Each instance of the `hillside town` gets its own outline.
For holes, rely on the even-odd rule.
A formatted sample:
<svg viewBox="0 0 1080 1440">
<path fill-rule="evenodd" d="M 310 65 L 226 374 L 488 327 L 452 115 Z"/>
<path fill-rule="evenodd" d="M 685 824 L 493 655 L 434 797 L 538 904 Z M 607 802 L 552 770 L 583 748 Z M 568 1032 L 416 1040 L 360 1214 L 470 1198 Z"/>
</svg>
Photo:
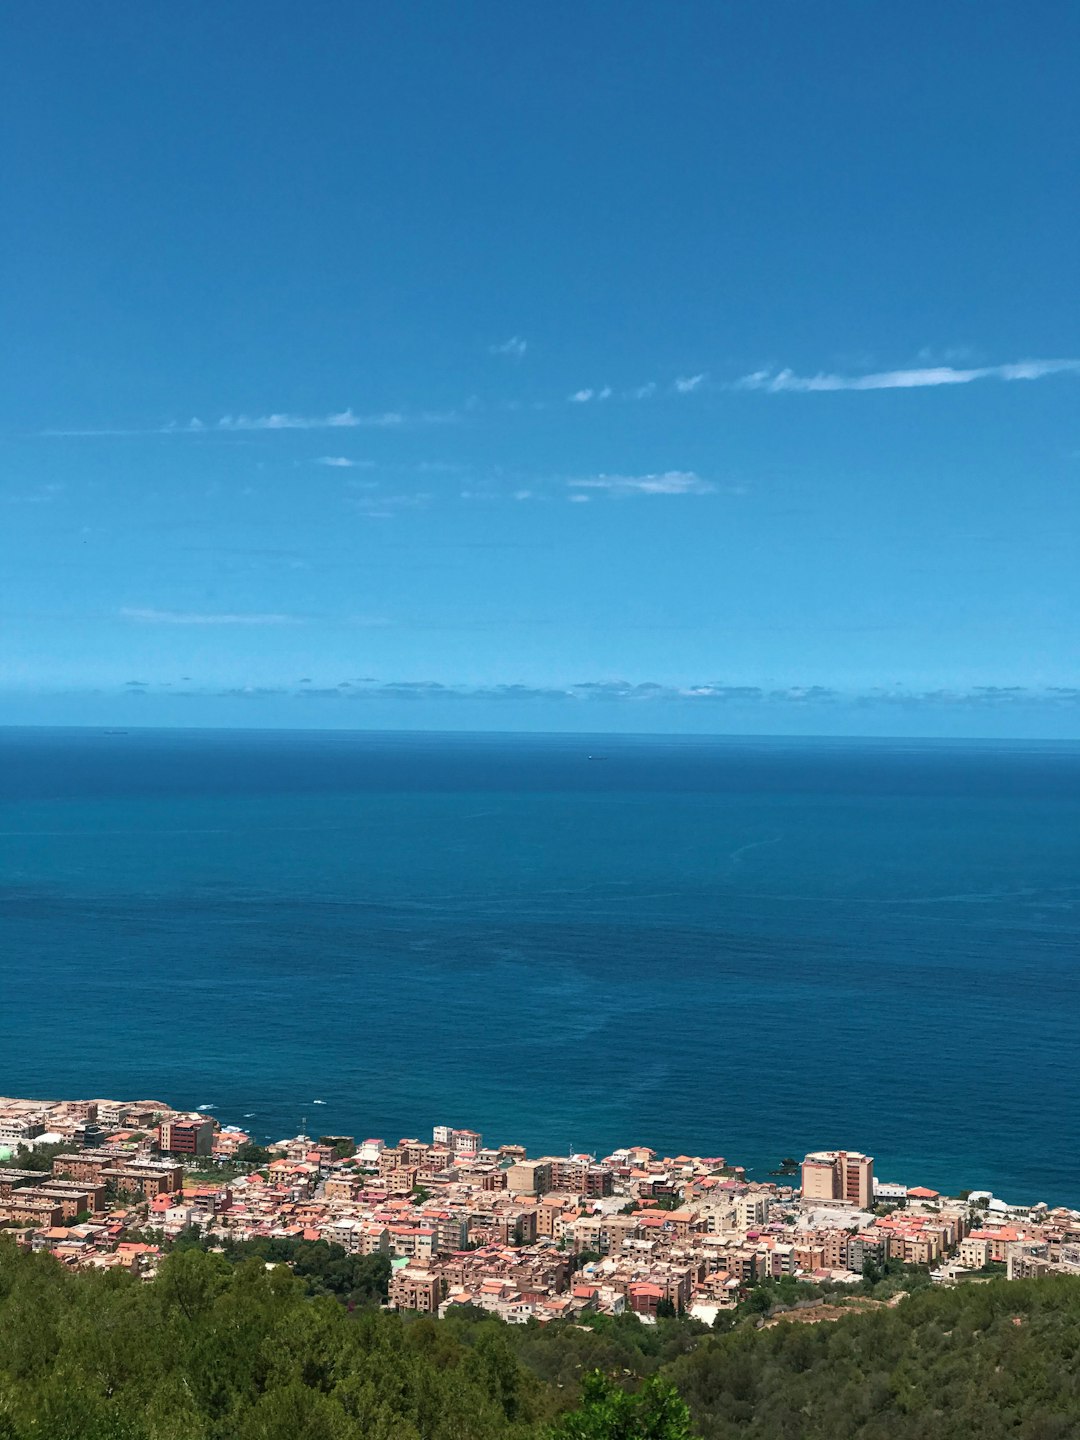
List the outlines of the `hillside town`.
<svg viewBox="0 0 1080 1440">
<path fill-rule="evenodd" d="M 460 1306 L 477 1306 L 513 1323 L 570 1318 L 589 1312 L 635 1314 L 644 1322 L 683 1313 L 712 1324 L 757 1285 L 787 1277 L 841 1288 L 896 1264 L 926 1267 L 936 1284 L 1080 1272 L 1080 1210 L 1009 1204 L 984 1191 L 949 1198 L 930 1188 L 878 1181 L 870 1155 L 840 1150 L 813 1152 L 760 1182 L 722 1156 L 661 1156 L 647 1146 L 627 1146 L 606 1155 L 530 1156 L 522 1144 L 487 1145 L 476 1130 L 435 1125 L 428 1140 L 297 1136 L 261 1149 L 247 1132 L 201 1113 L 181 1113 L 157 1101 L 0 1099 L 0 1227 L 24 1248 L 48 1251 L 71 1269 L 122 1269 L 147 1278 L 176 1239 L 194 1234 L 211 1247 L 262 1238 L 327 1242 L 354 1256 L 386 1256 L 390 1266 L 388 1304 L 398 1309 L 442 1316 Z"/>
</svg>

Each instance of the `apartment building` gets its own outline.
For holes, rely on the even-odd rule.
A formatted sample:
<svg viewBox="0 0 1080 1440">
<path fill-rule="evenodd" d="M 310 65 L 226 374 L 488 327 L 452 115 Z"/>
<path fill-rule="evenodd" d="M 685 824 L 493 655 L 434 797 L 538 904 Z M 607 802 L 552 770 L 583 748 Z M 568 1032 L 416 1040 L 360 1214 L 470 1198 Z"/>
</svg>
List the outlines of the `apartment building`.
<svg viewBox="0 0 1080 1440">
<path fill-rule="evenodd" d="M 0 1170 L 0 1204 L 12 1200 L 14 1193 L 25 1186 L 37 1185 L 43 1177 L 41 1172 L 5 1168 Z"/>
<path fill-rule="evenodd" d="M 468 1241 L 468 1221 L 463 1216 L 443 1213 L 432 1216 L 425 1213 L 424 1222 L 433 1228 L 435 1236 L 435 1249 L 441 1253 L 449 1253 L 463 1249 Z"/>
<path fill-rule="evenodd" d="M 960 1265 L 965 1268 L 972 1269 L 983 1269 L 988 1265 L 991 1259 L 991 1245 L 988 1239 L 968 1235 L 960 1244 L 957 1258 Z"/>
<path fill-rule="evenodd" d="M 148 1200 L 156 1195 L 182 1192 L 183 1176 L 182 1166 L 154 1165 L 148 1162 L 144 1164 L 120 1164 L 113 1168 L 104 1169 L 101 1173 L 101 1180 L 113 1186 L 118 1193 L 136 1194 Z"/>
<path fill-rule="evenodd" d="M 781 1242 L 772 1242 L 766 1246 L 762 1252 L 766 1276 L 773 1278 L 779 1278 L 786 1275 L 793 1275 L 796 1268 L 794 1244 Z"/>
<path fill-rule="evenodd" d="M 1050 1259 L 1049 1245 L 1044 1242 L 1022 1241 L 1008 1243 L 1006 1250 L 1006 1275 L 1009 1280 L 1031 1278 L 1050 1273 L 1054 1268 Z"/>
<path fill-rule="evenodd" d="M 758 1193 L 748 1193 L 735 1198 L 735 1217 L 737 1226 L 743 1230 L 763 1226 L 768 1223 L 770 1211 L 770 1198 L 768 1194 Z"/>
<path fill-rule="evenodd" d="M 21 1144 L 45 1134 L 46 1128 L 42 1117 L 35 1115 L 0 1115 L 0 1142 Z"/>
<path fill-rule="evenodd" d="M 724 1269 L 742 1284 L 751 1283 L 764 1273 L 763 1257 L 753 1250 L 742 1247 L 734 1247 L 727 1250 L 720 1259 Z M 806 1247 L 794 1247 L 794 1257 L 798 1264 L 800 1249 Z"/>
<path fill-rule="evenodd" d="M 431 1147 L 427 1144 L 416 1139 L 401 1139 L 397 1148 L 400 1153 L 403 1164 L 407 1167 L 418 1169 L 425 1165 L 428 1159 Z"/>
<path fill-rule="evenodd" d="M 797 1270 L 806 1273 L 826 1269 L 824 1248 L 817 1242 L 796 1243 L 793 1247 L 793 1254 Z"/>
<path fill-rule="evenodd" d="M 609 1166 L 595 1163 L 588 1157 L 575 1157 L 567 1158 L 551 1157 L 549 1162 L 551 1169 L 551 1188 L 567 1191 L 589 1199 L 602 1198 L 613 1193 L 613 1172 Z"/>
<path fill-rule="evenodd" d="M 67 1178 L 79 1184 L 98 1185 L 111 1185 L 115 1190 L 139 1193 L 148 1198 L 160 1193 L 173 1193 L 182 1190 L 183 1168 L 180 1164 L 149 1161 L 130 1161 L 124 1155 L 108 1150 L 87 1150 L 58 1155 L 53 1159 L 52 1174 L 59 1179 Z"/>
<path fill-rule="evenodd" d="M 876 1235 L 871 1232 L 862 1232 L 848 1239 L 846 1251 L 846 1265 L 848 1269 L 860 1274 L 868 1260 L 880 1267 L 888 1257 L 888 1240 L 886 1236 Z"/>
<path fill-rule="evenodd" d="M 591 1251 L 603 1255 L 620 1251 L 626 1239 L 637 1236 L 639 1229 L 638 1219 L 633 1215 L 579 1217 L 574 1224 L 574 1242 L 576 1251 Z"/>
<path fill-rule="evenodd" d="M 841 1202 L 863 1209 L 870 1209 L 874 1204 L 873 1158 L 859 1152 L 827 1151 L 808 1153 L 802 1164 L 801 1180 L 803 1201 Z"/>
<path fill-rule="evenodd" d="M 429 1260 L 433 1257 L 435 1249 L 435 1230 L 430 1227 L 419 1227 L 406 1224 L 392 1224 L 387 1227 L 391 1252 L 398 1256 L 404 1256 L 411 1259 L 422 1259 Z"/>
<path fill-rule="evenodd" d="M 509 1167 L 505 1173 L 507 1189 L 513 1192 L 541 1196 L 553 1189 L 553 1173 L 552 1162 L 546 1158 L 534 1160 L 523 1160 Z"/>
<path fill-rule="evenodd" d="M 455 1159 L 467 1161 L 478 1157 L 482 1146 L 482 1137 L 480 1133 L 467 1129 L 455 1129 L 450 1132 L 450 1141 Z"/>
<path fill-rule="evenodd" d="M 523 1208 L 497 1212 L 493 1219 L 492 1232 L 497 1243 L 519 1245 L 528 1245 L 534 1243 L 537 1237 L 537 1220 L 535 1208 Z"/>
<path fill-rule="evenodd" d="M 395 1169 L 389 1172 L 386 1178 L 388 1193 L 395 1196 L 404 1196 L 409 1194 L 416 1188 L 418 1181 L 418 1173 L 415 1167 L 407 1167 L 399 1164 Z"/>
<path fill-rule="evenodd" d="M 9 1201 L 0 1205 L 0 1222 L 22 1226 L 34 1226 L 40 1228 L 60 1227 L 62 1218 L 62 1209 L 60 1204 L 47 1199 L 21 1199 L 22 1192 L 16 1192 L 15 1196 Z"/>
<path fill-rule="evenodd" d="M 163 1154 L 176 1154 L 188 1156 L 211 1156 L 215 1126 L 211 1118 L 197 1120 L 180 1120 L 164 1121 L 158 1126 L 157 1135 L 159 1148 Z"/>
<path fill-rule="evenodd" d="M 59 1207 L 62 1224 L 69 1224 L 81 1214 L 94 1212 L 104 1208 L 105 1187 L 89 1187 L 55 1182 L 21 1189 L 16 1192 L 16 1203 L 22 1205 L 39 1203 L 44 1206 Z"/>
<path fill-rule="evenodd" d="M 439 1274 L 419 1265 L 407 1265 L 394 1271 L 390 1280 L 389 1293 L 390 1304 L 398 1309 L 415 1311 L 426 1314 L 436 1314 L 443 1296 L 443 1281 Z"/>
</svg>

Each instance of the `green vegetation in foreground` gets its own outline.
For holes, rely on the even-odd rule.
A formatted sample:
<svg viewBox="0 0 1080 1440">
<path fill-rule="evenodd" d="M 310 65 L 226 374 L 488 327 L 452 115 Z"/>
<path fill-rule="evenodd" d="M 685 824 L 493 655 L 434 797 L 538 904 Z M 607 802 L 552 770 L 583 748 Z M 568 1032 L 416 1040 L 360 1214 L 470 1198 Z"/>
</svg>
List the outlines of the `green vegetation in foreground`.
<svg viewBox="0 0 1080 1440">
<path fill-rule="evenodd" d="M 172 1252 L 149 1285 L 120 1272 L 71 1274 L 45 1254 L 29 1255 L 0 1239 L 0 1440 L 503 1440 L 967 1440 L 1072 1440 L 1080 1431 L 1080 1280 L 1064 1277 L 921 1290 L 895 1306 L 864 1310 L 825 1324 L 782 1323 L 760 1331 L 750 1318 L 725 1335 L 676 1318 L 646 1328 L 633 1317 L 594 1317 L 588 1324 L 508 1327 L 476 1310 L 441 1321 L 397 1316 L 372 1307 L 339 1303 L 355 1276 L 329 1284 L 338 1255 L 308 1257 L 317 1273 L 303 1278 L 253 1252 L 237 1262 L 193 1247 Z"/>
<path fill-rule="evenodd" d="M 228 1243 L 209 1242 L 190 1232 L 181 1235 L 175 1247 L 177 1251 L 193 1248 L 216 1250 L 234 1265 L 251 1258 L 270 1264 L 287 1264 L 295 1275 L 304 1280 L 308 1295 L 333 1295 L 351 1307 L 381 1305 L 387 1301 L 392 1264 L 385 1253 L 368 1256 L 351 1255 L 341 1245 L 320 1240 L 313 1241 L 264 1237 Z"/>
<path fill-rule="evenodd" d="M 44 1173 L 51 1172 L 54 1160 L 58 1155 L 70 1152 L 72 1142 L 62 1141 L 34 1147 L 20 1145 L 10 1159 L 4 1162 L 4 1166 L 19 1169 Z"/>
</svg>

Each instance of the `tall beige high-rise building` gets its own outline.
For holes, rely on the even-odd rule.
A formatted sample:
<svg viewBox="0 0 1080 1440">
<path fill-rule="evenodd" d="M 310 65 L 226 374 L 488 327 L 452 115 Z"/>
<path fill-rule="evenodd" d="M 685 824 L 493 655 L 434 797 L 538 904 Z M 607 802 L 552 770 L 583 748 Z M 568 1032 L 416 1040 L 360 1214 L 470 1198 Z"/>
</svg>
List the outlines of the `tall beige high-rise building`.
<svg viewBox="0 0 1080 1440">
<path fill-rule="evenodd" d="M 873 1206 L 873 1158 L 859 1152 L 827 1151 L 808 1154 L 802 1163 L 802 1194 L 804 1200 L 845 1201 L 862 1209 L 867 1209 Z"/>
</svg>

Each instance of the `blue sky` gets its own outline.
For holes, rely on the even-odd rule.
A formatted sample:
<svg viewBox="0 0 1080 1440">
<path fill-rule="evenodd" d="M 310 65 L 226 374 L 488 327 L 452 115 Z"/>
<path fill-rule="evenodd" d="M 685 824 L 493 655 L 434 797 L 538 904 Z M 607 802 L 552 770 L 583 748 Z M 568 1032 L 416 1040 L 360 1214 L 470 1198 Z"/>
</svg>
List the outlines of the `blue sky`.
<svg viewBox="0 0 1080 1440">
<path fill-rule="evenodd" d="M 107 5 L 24 6 L 8 28 L 4 94 L 0 476 L 0 723 L 115 723 L 1054 736 L 1080 735 L 1080 369 L 1079 10 L 1071 5 L 584 3 Z"/>
</svg>

